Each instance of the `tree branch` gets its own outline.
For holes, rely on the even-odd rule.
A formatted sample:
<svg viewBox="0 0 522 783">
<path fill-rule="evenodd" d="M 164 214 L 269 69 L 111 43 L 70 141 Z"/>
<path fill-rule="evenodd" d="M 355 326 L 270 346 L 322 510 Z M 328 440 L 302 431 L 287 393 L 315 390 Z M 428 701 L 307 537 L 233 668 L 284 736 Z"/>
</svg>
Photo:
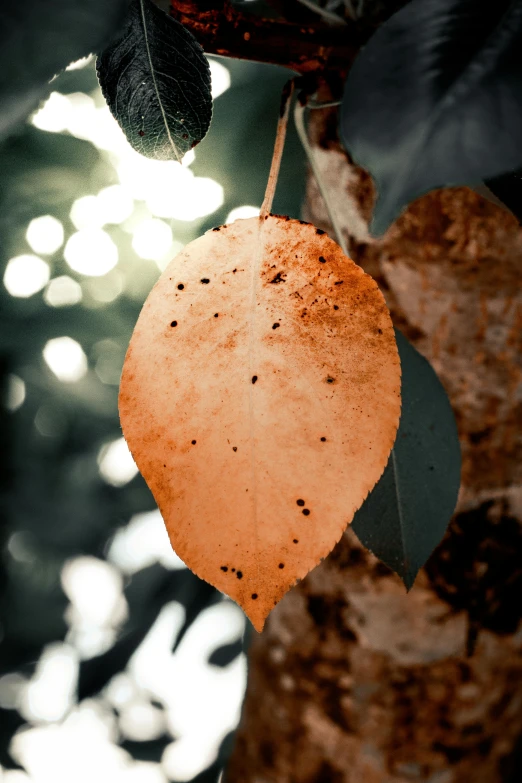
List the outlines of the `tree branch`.
<svg viewBox="0 0 522 783">
<path fill-rule="evenodd" d="M 275 64 L 286 67 L 302 75 L 319 76 L 330 82 L 334 78 L 342 84 L 352 62 L 362 43 L 355 24 L 351 23 L 338 27 L 328 25 L 290 22 L 282 19 L 267 19 L 240 11 L 227 0 L 171 0 L 170 14 L 192 32 L 206 53 L 241 59 Z"/>
</svg>

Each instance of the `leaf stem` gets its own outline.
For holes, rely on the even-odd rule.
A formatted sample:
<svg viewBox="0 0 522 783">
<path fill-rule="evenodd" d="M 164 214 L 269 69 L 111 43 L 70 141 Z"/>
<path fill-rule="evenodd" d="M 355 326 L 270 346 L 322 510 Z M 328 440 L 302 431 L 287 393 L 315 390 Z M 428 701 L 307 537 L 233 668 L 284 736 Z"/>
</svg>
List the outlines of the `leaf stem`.
<svg viewBox="0 0 522 783">
<path fill-rule="evenodd" d="M 342 229 L 336 216 L 334 208 L 323 180 L 313 153 L 307 134 L 304 117 L 305 106 L 302 106 L 299 101 L 296 101 L 294 109 L 294 118 L 296 129 L 314 175 L 335 233 L 337 242 L 345 255 L 349 257 L 349 253 Z M 321 108 L 321 105 L 314 105 L 313 108 Z M 338 105 L 335 101 L 333 105 Z"/>
<path fill-rule="evenodd" d="M 283 89 L 281 99 L 280 116 L 278 122 L 271 166 L 264 198 L 259 215 L 264 218 L 270 213 L 276 188 L 285 141 L 290 107 L 295 85 L 294 79 L 290 79 L 285 85 Z"/>
</svg>

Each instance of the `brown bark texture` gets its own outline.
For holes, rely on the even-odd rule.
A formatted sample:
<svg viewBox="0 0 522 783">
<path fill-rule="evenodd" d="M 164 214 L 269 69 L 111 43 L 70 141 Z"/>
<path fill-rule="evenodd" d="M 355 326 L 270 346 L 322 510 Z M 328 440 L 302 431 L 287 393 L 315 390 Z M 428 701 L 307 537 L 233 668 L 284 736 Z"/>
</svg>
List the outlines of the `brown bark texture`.
<svg viewBox="0 0 522 783">
<path fill-rule="evenodd" d="M 372 239 L 367 232 L 374 195 L 371 178 L 348 160 L 338 144 L 336 110 L 314 111 L 311 130 L 316 157 L 347 237 L 352 258 L 380 283 L 395 324 L 433 365 L 446 389 L 456 415 L 463 455 L 462 484 L 457 507 L 445 538 L 420 573 L 409 595 L 398 577 L 361 546 L 349 528 L 326 560 L 288 593 L 270 615 L 262 635 L 255 633 L 249 656 L 249 677 L 242 719 L 224 779 L 227 783 L 501 783 L 522 780 L 522 771 L 516 772 L 515 749 L 522 730 L 522 294 L 519 283 L 522 266 L 522 230 L 513 215 L 466 188 L 439 189 L 415 201 L 381 239 Z M 303 217 L 334 235 L 315 181 L 310 177 Z"/>
<path fill-rule="evenodd" d="M 282 17 L 266 19 L 248 12 L 248 4 L 243 4 L 245 11 L 225 0 L 171 0 L 170 14 L 192 32 L 206 53 L 285 66 L 301 74 L 313 74 L 327 70 L 340 76 L 345 75 L 360 45 L 360 36 L 355 25 L 337 26 L 317 25 L 317 16 L 313 17 L 313 23 L 291 21 Z"/>
</svg>

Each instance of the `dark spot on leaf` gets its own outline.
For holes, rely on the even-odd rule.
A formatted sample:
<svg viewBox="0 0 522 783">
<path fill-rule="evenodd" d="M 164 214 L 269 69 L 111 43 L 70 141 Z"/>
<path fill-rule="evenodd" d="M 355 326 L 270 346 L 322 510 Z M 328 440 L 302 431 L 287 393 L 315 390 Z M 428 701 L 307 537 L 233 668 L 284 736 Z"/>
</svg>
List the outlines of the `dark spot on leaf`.
<svg viewBox="0 0 522 783">
<path fill-rule="evenodd" d="M 207 278 L 203 278 L 199 281 L 203 284 L 207 284 L 211 281 Z"/>
<path fill-rule="evenodd" d="M 327 376 L 326 381 L 326 383 L 331 384 L 333 384 L 335 380 L 332 376 Z"/>
<path fill-rule="evenodd" d="M 281 569 L 285 568 L 284 567 L 284 563 L 279 563 L 279 566 L 277 566 Z"/>
<path fill-rule="evenodd" d="M 226 566 L 221 566 L 221 569 L 223 572 L 227 572 L 228 571 L 228 567 Z"/>
<path fill-rule="evenodd" d="M 305 505 L 305 501 L 303 499 L 299 499 L 296 501 L 297 505 L 301 507 Z"/>
<path fill-rule="evenodd" d="M 252 599 L 255 600 L 258 598 L 258 594 L 257 593 L 253 593 L 251 596 Z"/>
<path fill-rule="evenodd" d="M 255 384 L 257 382 L 258 378 L 258 377 L 259 376 L 256 375 L 252 376 L 252 384 Z"/>
<path fill-rule="evenodd" d="M 243 575 L 241 571 L 239 570 L 238 570 L 236 575 L 238 579 L 241 579 Z"/>
<path fill-rule="evenodd" d="M 379 327 L 378 332 L 380 334 L 382 334 L 382 331 Z"/>
<path fill-rule="evenodd" d="M 140 137 L 143 137 L 145 134 L 146 133 L 142 130 L 141 129 L 138 133 Z"/>
<path fill-rule="evenodd" d="M 338 281 L 333 284 L 337 285 L 340 285 L 344 283 L 344 281 L 342 280 L 340 281 Z"/>
<path fill-rule="evenodd" d="M 327 441 L 326 440 L 326 437 L 322 437 L 319 439 L 323 442 Z"/>
<path fill-rule="evenodd" d="M 237 447 L 232 447 L 234 452 L 237 452 Z"/>
<path fill-rule="evenodd" d="M 231 568 L 231 570 L 233 573 L 237 570 L 235 568 Z"/>
<path fill-rule="evenodd" d="M 320 229 L 316 229 L 316 233 L 317 235 L 321 235 L 325 234 L 325 231 L 324 231 Z"/>
<path fill-rule="evenodd" d="M 285 280 L 282 276 L 282 272 L 278 272 L 274 278 L 270 281 L 270 283 L 275 284 L 283 282 L 285 282 Z"/>
<path fill-rule="evenodd" d="M 183 133 L 182 136 L 183 139 L 188 139 L 188 135 L 187 133 Z"/>
<path fill-rule="evenodd" d="M 179 283 L 177 287 L 179 291 L 184 289 L 184 284 L 180 283 L 180 285 Z"/>
<path fill-rule="evenodd" d="M 322 256 L 319 257 L 319 262 L 322 263 L 326 263 L 326 259 Z"/>
<path fill-rule="evenodd" d="M 215 313 L 214 316 L 216 318 L 220 315 L 217 313 Z"/>
<path fill-rule="evenodd" d="M 333 308 L 334 310 L 338 310 L 340 308 L 336 305 L 334 305 Z"/>
<path fill-rule="evenodd" d="M 211 230 L 216 231 L 220 231 L 221 227 L 222 226 L 217 226 L 219 227 L 215 227 Z"/>
<path fill-rule="evenodd" d="M 303 515 L 308 516 L 310 514 L 310 510 L 306 508 L 305 507 L 302 511 Z"/>
<path fill-rule="evenodd" d="M 170 326 L 173 327 L 177 326 L 177 320 L 176 322 L 175 320 L 171 322 Z"/>
<path fill-rule="evenodd" d="M 196 440 L 193 440 L 191 441 L 192 445 L 196 445 Z"/>
<path fill-rule="evenodd" d="M 293 543 L 296 544 L 298 543 L 298 539 L 293 539 Z"/>
<path fill-rule="evenodd" d="M 307 221 L 299 220 L 299 224 L 304 225 L 309 225 L 309 223 L 305 222 Z"/>
<path fill-rule="evenodd" d="M 233 271 L 233 273 L 236 273 L 237 271 L 236 267 Z"/>
<path fill-rule="evenodd" d="M 273 324 L 272 329 L 274 330 L 280 327 L 280 324 L 276 322 L 276 323 Z"/>
</svg>

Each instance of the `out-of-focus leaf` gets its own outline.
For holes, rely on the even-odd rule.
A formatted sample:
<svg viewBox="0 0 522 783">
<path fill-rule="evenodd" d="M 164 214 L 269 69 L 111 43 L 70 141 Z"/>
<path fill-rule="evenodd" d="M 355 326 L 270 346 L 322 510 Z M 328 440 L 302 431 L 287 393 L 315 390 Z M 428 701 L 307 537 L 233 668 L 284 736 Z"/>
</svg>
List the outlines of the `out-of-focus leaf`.
<svg viewBox="0 0 522 783">
<path fill-rule="evenodd" d="M 381 235 L 409 202 L 436 187 L 472 184 L 519 168 L 522 163 L 520 128 L 522 124 L 522 2 L 518 0 L 413 0 L 381 26 L 358 55 L 346 82 L 341 113 L 341 134 L 343 143 L 355 162 L 369 170 L 377 186 L 378 197 L 370 229 L 373 235 Z"/>
<path fill-rule="evenodd" d="M 130 658 L 145 638 L 158 616 L 163 606 L 170 601 L 183 599 L 187 594 L 192 595 L 197 578 L 187 569 L 170 571 L 157 564 L 141 571 L 133 577 L 129 586 L 125 591 L 125 595 L 129 609 L 129 619 L 121 635 L 112 648 L 100 655 L 82 662 L 79 669 L 78 696 L 80 701 L 99 692 L 115 674 L 124 670 Z"/>
<path fill-rule="evenodd" d="M 226 644 L 219 647 L 212 652 L 208 659 L 208 664 L 220 667 L 227 667 L 243 650 L 243 640 L 239 639 L 231 643 Z"/>
<path fill-rule="evenodd" d="M 399 575 L 410 590 L 418 572 L 442 538 L 455 508 L 460 485 L 461 453 L 454 413 L 444 388 L 430 364 L 399 331 L 395 329 L 402 370 L 402 410 L 396 441 L 382 477 L 355 515 L 352 527 L 361 542 Z"/>
<path fill-rule="evenodd" d="M 191 33 L 175 20 L 156 7 L 152 0 L 131 0 L 122 35 L 98 56 L 97 71 L 102 91 L 111 111 L 135 150 L 148 158 L 163 160 L 181 160 L 184 154 L 202 140 L 211 124 L 212 106 L 210 70 L 202 49 Z"/>
<path fill-rule="evenodd" d="M 185 608 L 185 616 L 183 624 L 179 631 L 174 643 L 172 650 L 175 653 L 190 627 L 197 618 L 201 611 L 217 603 L 221 600 L 221 595 L 213 586 L 193 575 L 197 582 L 191 583 L 190 588 L 186 590 L 184 596 L 180 595 L 176 600 L 180 600 L 183 604 Z"/>
<path fill-rule="evenodd" d="M 165 748 L 174 741 L 170 734 L 164 734 L 156 739 L 142 742 L 136 741 L 126 740 L 120 743 L 120 747 L 131 755 L 135 761 L 153 762 L 160 763 Z"/>
<path fill-rule="evenodd" d="M 25 720 L 20 715 L 17 710 L 0 708 L 0 766 L 7 770 L 18 769 L 23 769 L 12 757 L 9 752 L 9 748 L 12 737 L 19 728 L 25 724 Z"/>
<path fill-rule="evenodd" d="M 73 0 L 25 0 L 2 0 L 0 7 L 0 140 L 4 137 L 33 110 L 48 90 L 47 84 L 52 77 L 72 62 L 94 52 L 98 52 L 106 47 L 123 22 L 127 0 L 90 0 L 84 3 Z"/>
</svg>

